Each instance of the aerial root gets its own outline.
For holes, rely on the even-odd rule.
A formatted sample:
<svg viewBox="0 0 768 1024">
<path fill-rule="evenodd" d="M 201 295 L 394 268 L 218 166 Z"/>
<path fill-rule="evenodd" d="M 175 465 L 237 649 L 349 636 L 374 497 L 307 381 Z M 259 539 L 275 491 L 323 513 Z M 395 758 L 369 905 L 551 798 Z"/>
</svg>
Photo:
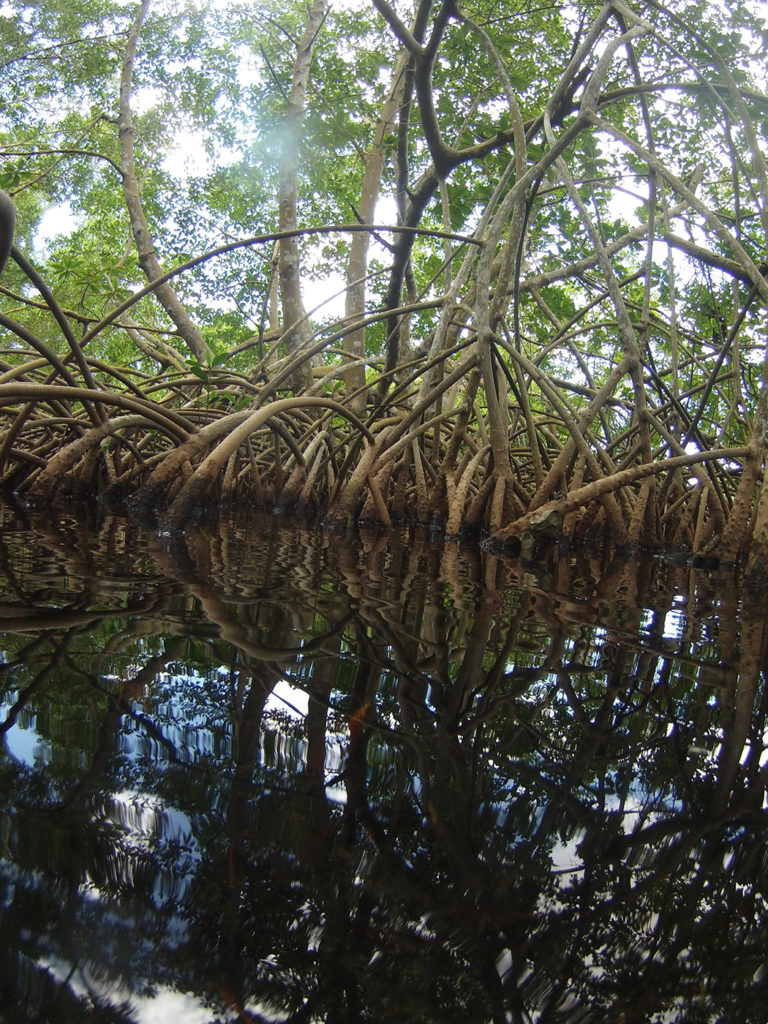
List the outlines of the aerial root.
<svg viewBox="0 0 768 1024">
<path fill-rule="evenodd" d="M 65 385 L 42 385 L 12 378 L 0 385 L 0 412 L 5 413 L 3 480 L 39 501 L 55 501 L 57 497 L 97 495 L 178 531 L 210 503 L 286 510 L 309 510 L 326 521 L 350 524 L 360 520 L 388 530 L 397 523 L 421 523 L 456 539 L 469 531 L 489 536 L 500 549 L 510 550 L 527 535 L 575 544 L 602 534 L 618 547 L 659 546 L 735 561 L 747 556 L 754 586 L 768 567 L 768 498 L 760 491 L 762 451 L 737 447 L 677 454 L 652 462 L 640 462 L 637 443 L 628 435 L 624 459 L 585 452 L 586 437 L 556 441 L 550 419 L 542 424 L 534 447 L 518 421 L 511 422 L 508 460 L 491 441 L 476 395 L 445 408 L 443 391 L 431 404 L 412 395 L 400 405 L 374 412 L 368 425 L 337 400 L 314 395 L 283 398 L 232 412 L 197 406 L 182 388 L 171 394 L 179 409 L 130 394 L 118 395 Z M 104 411 L 96 425 L 85 415 L 83 398 Z M 729 466 L 744 467 L 729 477 Z M 467 382 L 477 380 L 469 368 Z"/>
</svg>

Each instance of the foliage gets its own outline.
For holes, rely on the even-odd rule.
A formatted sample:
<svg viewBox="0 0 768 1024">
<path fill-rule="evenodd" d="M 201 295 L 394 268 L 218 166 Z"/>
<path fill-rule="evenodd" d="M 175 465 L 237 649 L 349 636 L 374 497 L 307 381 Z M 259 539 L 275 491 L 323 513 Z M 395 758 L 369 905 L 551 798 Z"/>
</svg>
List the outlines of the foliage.
<svg viewBox="0 0 768 1024">
<path fill-rule="evenodd" d="M 768 557 L 768 500 L 760 504 L 766 411 L 761 320 L 768 293 L 763 271 L 768 223 L 768 180 L 764 155 L 768 110 L 762 66 L 768 27 L 748 5 L 683 2 L 499 4 L 418 1 L 412 9 L 376 0 L 362 11 L 316 5 L 309 15 L 289 3 L 197 5 L 168 0 L 133 10 L 120 3 L 38 5 L 8 0 L 0 18 L 4 42 L 0 184 L 17 202 L 17 251 L 32 253 L 62 312 L 57 321 L 31 291 L 23 263 L 6 267 L 2 326 L 7 337 L 0 396 L 9 424 L 0 453 L 2 481 L 48 499 L 60 486 L 135 498 L 177 528 L 210 496 L 316 509 L 333 520 L 438 520 L 448 533 L 481 528 L 501 543 L 515 543 L 542 520 L 556 521 L 567 539 L 598 531 L 618 544 L 684 547 L 730 561 L 749 556 L 753 581 Z M 277 397 L 333 396 L 323 414 L 296 402 L 248 427 L 227 413 L 265 410 Z M 74 394 L 38 390 L 53 381 L 110 392 L 83 405 Z M 163 425 L 159 442 L 143 420 L 108 426 L 132 394 L 131 411 Z M 56 210 L 72 212 L 60 233 L 48 234 Z M 168 486 L 181 465 L 190 467 L 180 494 Z M 118 456 L 104 459 L 105 430 Z M 58 452 L 55 475 L 42 464 Z"/>
</svg>

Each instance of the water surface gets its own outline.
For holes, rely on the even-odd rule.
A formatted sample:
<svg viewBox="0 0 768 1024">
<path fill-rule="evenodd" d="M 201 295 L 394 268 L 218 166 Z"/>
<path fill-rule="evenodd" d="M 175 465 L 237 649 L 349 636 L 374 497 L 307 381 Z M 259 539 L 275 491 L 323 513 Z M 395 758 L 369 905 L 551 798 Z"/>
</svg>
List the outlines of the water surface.
<svg viewBox="0 0 768 1024">
<path fill-rule="evenodd" d="M 389 536 L 300 530 L 273 517 L 217 523 L 168 539 L 116 518 L 38 514 L 5 508 L 0 519 L 0 1016 L 7 1022 L 378 1022 L 756 1022 L 768 1021 L 766 610 L 741 601 L 736 573 L 557 551 L 515 562 L 406 531 Z"/>
</svg>

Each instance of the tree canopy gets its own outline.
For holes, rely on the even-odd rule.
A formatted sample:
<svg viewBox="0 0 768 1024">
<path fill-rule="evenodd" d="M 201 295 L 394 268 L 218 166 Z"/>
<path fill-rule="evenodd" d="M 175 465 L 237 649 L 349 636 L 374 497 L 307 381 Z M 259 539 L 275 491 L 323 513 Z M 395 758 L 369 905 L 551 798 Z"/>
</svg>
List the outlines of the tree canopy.
<svg viewBox="0 0 768 1024">
<path fill-rule="evenodd" d="M 524 0 L 338 4 L 141 2 L 6 2 L 1 8 L 0 185 L 16 206 L 16 240 L 1 280 L 0 471 L 3 488 L 43 500 L 73 492 L 131 504 L 177 529 L 208 500 L 314 510 L 332 521 L 427 522 L 451 536 L 478 530 L 505 548 L 542 529 L 566 541 L 600 537 L 614 544 L 682 548 L 732 561 L 745 557 L 755 583 L 768 565 L 768 487 L 764 486 L 766 395 L 765 347 L 768 101 L 763 71 L 768 27 L 750 5 L 657 0 L 531 4 Z"/>
</svg>

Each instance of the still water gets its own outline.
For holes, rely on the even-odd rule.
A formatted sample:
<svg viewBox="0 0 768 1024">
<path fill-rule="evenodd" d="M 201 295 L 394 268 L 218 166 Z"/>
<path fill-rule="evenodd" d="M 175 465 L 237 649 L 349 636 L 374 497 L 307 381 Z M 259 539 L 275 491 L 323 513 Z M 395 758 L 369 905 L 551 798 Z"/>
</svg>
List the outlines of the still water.
<svg viewBox="0 0 768 1024">
<path fill-rule="evenodd" d="M 717 1022 L 768 1022 L 768 743 L 765 608 L 742 600 L 735 572 L 579 553 L 505 559 L 415 534 L 337 534 L 289 526 L 275 517 L 202 526 L 178 538 L 161 537 L 121 519 L 39 515 L 5 507 L 0 521 L 0 1020 L 156 1024 L 227 1022 Z"/>
</svg>

